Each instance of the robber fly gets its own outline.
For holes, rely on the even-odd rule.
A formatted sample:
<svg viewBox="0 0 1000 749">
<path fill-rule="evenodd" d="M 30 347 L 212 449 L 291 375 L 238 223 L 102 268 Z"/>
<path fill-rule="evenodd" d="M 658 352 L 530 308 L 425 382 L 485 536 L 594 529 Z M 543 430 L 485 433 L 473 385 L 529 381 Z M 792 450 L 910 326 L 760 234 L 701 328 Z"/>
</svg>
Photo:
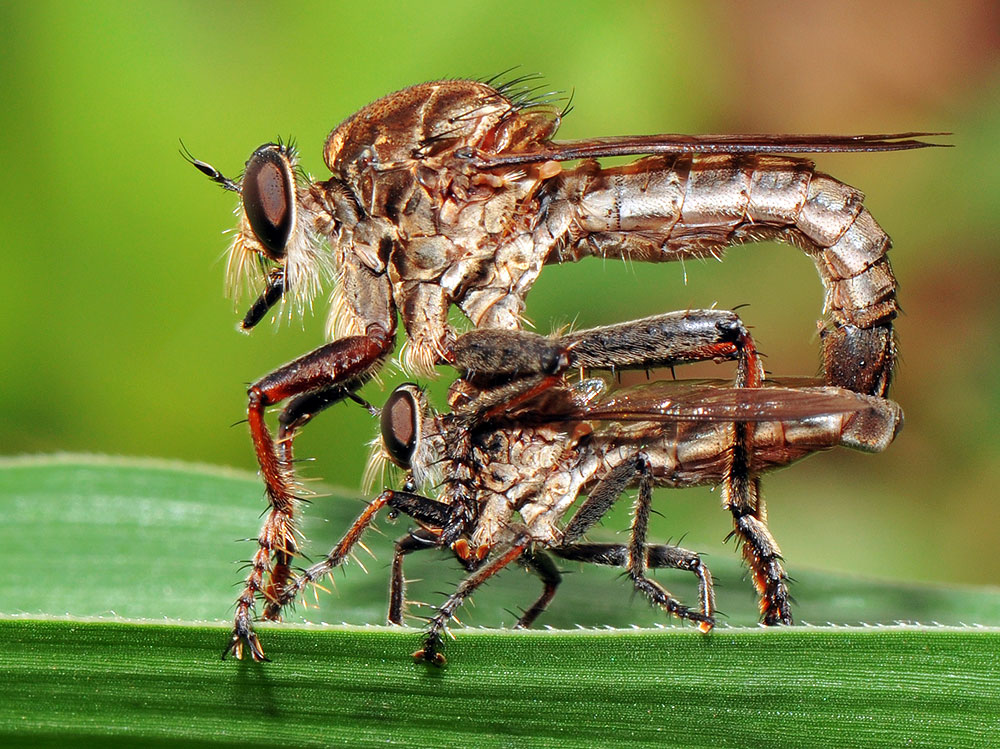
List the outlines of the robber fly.
<svg viewBox="0 0 1000 749">
<path fill-rule="evenodd" d="M 421 389 L 410 383 L 396 388 L 381 411 L 381 441 L 377 455 L 409 472 L 403 491 L 384 490 L 365 510 L 327 557 L 295 578 L 264 611 L 271 620 L 306 587 L 341 564 L 382 507 L 414 517 L 420 527 L 397 541 L 392 566 L 388 620 L 401 625 L 405 600 L 403 557 L 427 548 L 448 548 L 471 573 L 435 612 L 416 658 L 442 664 L 442 636 L 455 610 L 484 582 L 513 561 L 537 573 L 544 590 L 516 624 L 527 628 L 552 600 L 561 577 L 550 555 L 578 561 L 625 567 L 636 589 L 666 611 L 707 631 L 713 626 L 714 598 L 711 574 L 696 553 L 675 546 L 646 543 L 652 486 L 720 485 L 759 593 L 764 623 L 791 623 L 786 578 L 778 545 L 769 532 L 757 481 L 761 474 L 837 445 L 873 452 L 884 450 L 903 420 L 900 408 L 889 400 L 830 386 L 732 387 L 727 382 L 663 381 L 607 392 L 604 380 L 588 379 L 572 383 L 561 377 L 543 388 L 534 374 L 521 375 L 520 397 L 511 398 L 509 377 L 483 391 L 469 371 L 450 390 L 451 413 L 434 413 Z M 651 320 L 575 333 L 571 341 L 524 334 L 526 347 L 552 355 L 538 357 L 538 370 L 550 370 L 550 363 L 572 346 L 604 365 L 629 345 L 631 331 L 642 337 Z M 629 486 L 638 486 L 629 544 L 588 543 L 583 538 Z M 653 566 L 691 571 L 699 581 L 698 608 L 687 607 L 645 574 Z M 588 495 L 567 523 L 563 522 L 578 496 Z M 741 361 L 742 370 L 757 366 L 752 353 Z M 479 354 L 462 351 L 458 358 L 467 364 Z M 261 647 L 250 632 L 251 648 Z"/>
<path fill-rule="evenodd" d="M 323 408 L 350 396 L 385 363 L 395 344 L 397 312 L 408 336 L 400 359 L 411 372 L 428 376 L 436 364 L 453 364 L 457 336 L 447 319 L 452 303 L 478 328 L 514 332 L 521 326 L 526 296 L 543 266 L 593 256 L 659 261 L 720 255 L 727 246 L 763 239 L 785 240 L 803 248 L 814 260 L 825 289 L 824 371 L 826 383 L 867 394 L 885 396 L 895 360 L 896 282 L 886 256 L 889 239 L 862 204 L 861 192 L 815 170 L 811 162 L 781 154 L 905 150 L 932 145 L 913 139 L 922 133 L 847 136 L 739 135 L 675 135 L 629 136 L 560 142 L 552 139 L 564 113 L 543 96 L 535 98 L 522 79 L 495 87 L 492 81 L 452 80 L 420 84 L 380 99 L 343 121 L 327 138 L 323 157 L 333 176 L 315 182 L 302 173 L 293 147 L 268 142 L 254 151 L 237 181 L 187 154 L 192 163 L 219 185 L 240 195 L 242 212 L 226 270 L 231 290 L 248 284 L 261 291 L 242 322 L 249 331 L 279 302 L 300 313 L 327 284 L 334 286 L 325 345 L 266 375 L 248 389 L 248 422 L 270 505 L 244 591 L 237 601 L 236 629 L 247 626 L 256 596 L 273 597 L 283 583 L 297 546 L 294 529 L 296 489 L 291 450 L 295 433 Z M 286 401 L 274 439 L 264 419 L 265 408 Z M 602 167 L 596 159 L 626 154 L 644 157 L 626 166 Z"/>
</svg>

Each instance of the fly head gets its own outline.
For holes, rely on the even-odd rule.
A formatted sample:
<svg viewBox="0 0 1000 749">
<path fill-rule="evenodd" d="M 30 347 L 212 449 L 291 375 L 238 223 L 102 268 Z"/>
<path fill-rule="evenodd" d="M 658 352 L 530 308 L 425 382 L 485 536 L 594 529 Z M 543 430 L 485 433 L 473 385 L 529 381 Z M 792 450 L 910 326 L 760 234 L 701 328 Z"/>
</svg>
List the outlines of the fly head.
<svg viewBox="0 0 1000 749">
<path fill-rule="evenodd" d="M 242 174 L 235 180 L 226 177 L 212 165 L 194 158 L 186 149 L 182 150 L 184 157 L 211 180 L 225 189 L 239 194 L 242 215 L 238 231 L 230 248 L 227 266 L 227 288 L 231 296 L 239 296 L 245 286 L 257 297 L 244 317 L 240 328 L 246 332 L 264 318 L 269 310 L 291 295 L 294 312 L 302 312 L 327 280 L 333 277 L 333 263 L 317 232 L 317 223 L 330 224 L 323 215 L 323 207 L 312 197 L 312 183 L 298 166 L 297 154 L 292 146 L 271 142 L 258 147 L 247 161 Z"/>
</svg>

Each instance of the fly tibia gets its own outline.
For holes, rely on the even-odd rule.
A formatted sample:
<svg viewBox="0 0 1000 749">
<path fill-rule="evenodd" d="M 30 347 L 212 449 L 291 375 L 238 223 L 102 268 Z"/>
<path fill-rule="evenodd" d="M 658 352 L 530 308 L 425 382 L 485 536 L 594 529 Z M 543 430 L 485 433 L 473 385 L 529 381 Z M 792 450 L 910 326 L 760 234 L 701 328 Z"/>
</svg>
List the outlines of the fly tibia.
<svg viewBox="0 0 1000 749">
<path fill-rule="evenodd" d="M 442 645 L 442 635 L 455 612 L 475 590 L 487 580 L 512 562 L 520 558 L 527 548 L 527 538 L 518 538 L 514 545 L 494 559 L 465 578 L 440 607 L 432 618 L 425 634 L 424 647 L 415 653 L 414 657 L 442 666 L 445 662 L 439 651 Z"/>
<path fill-rule="evenodd" d="M 633 508 L 633 520 L 631 536 L 627 552 L 627 560 L 628 572 L 637 591 L 645 595 L 653 604 L 682 619 L 687 619 L 711 626 L 713 622 L 710 612 L 702 613 L 693 611 L 676 599 L 663 587 L 646 576 L 647 562 L 647 549 L 646 538 L 652 498 L 652 485 L 651 468 L 648 457 L 642 452 L 635 457 L 635 473 L 639 479 L 639 490 Z"/>
<path fill-rule="evenodd" d="M 530 627 L 540 614 L 544 612 L 553 598 L 562 579 L 561 574 L 550 556 L 541 551 L 525 552 L 518 561 L 527 569 L 537 574 L 543 584 L 543 591 L 537 600 L 526 610 L 522 614 L 514 626 L 515 629 L 526 628 Z"/>
<path fill-rule="evenodd" d="M 403 560 L 405 556 L 416 551 L 434 548 L 438 548 L 437 536 L 424 529 L 417 529 L 396 540 L 391 568 L 389 603 L 387 618 L 390 624 L 403 625 L 404 609 L 406 605 L 406 581 L 403 571 Z"/>
<path fill-rule="evenodd" d="M 734 514 L 735 531 L 742 544 L 742 552 L 751 574 L 752 580 L 760 598 L 761 621 L 766 625 L 789 625 L 793 623 L 788 586 L 788 577 L 783 567 L 780 549 L 764 522 L 751 514 L 741 515 Z"/>
<path fill-rule="evenodd" d="M 748 342 L 752 345 L 750 334 L 736 313 L 724 310 L 689 310 L 661 314 L 637 320 L 571 333 L 559 339 L 570 351 L 571 366 L 598 369 L 648 369 L 660 367 L 670 367 L 701 361 L 732 360 L 740 357 Z"/>
</svg>

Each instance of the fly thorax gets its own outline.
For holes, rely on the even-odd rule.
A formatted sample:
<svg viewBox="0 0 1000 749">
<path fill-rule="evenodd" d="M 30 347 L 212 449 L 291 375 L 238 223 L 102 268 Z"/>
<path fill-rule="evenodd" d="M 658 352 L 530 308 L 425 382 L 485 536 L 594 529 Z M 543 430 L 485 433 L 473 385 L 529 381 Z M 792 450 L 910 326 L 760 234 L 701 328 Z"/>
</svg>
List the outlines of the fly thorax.
<svg viewBox="0 0 1000 749">
<path fill-rule="evenodd" d="M 471 547 L 476 548 L 492 548 L 510 535 L 510 527 L 514 512 L 506 496 L 485 491 L 480 498 L 478 521 L 471 535 Z"/>
<path fill-rule="evenodd" d="M 601 468 L 602 464 L 600 457 L 587 444 L 564 452 L 532 501 L 521 507 L 520 513 L 532 537 L 538 539 L 550 537 L 586 486 Z"/>
</svg>

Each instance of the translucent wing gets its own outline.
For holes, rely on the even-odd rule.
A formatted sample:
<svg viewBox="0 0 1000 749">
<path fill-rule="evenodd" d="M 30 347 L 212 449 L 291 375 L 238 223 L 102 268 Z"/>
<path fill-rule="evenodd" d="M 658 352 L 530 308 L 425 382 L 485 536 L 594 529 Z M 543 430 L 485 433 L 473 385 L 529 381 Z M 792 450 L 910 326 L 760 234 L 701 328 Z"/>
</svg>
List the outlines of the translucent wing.
<svg viewBox="0 0 1000 749">
<path fill-rule="evenodd" d="M 931 147 L 948 147 L 949 144 L 927 143 L 916 138 L 947 135 L 951 133 L 917 132 L 904 132 L 891 134 L 842 135 L 812 134 L 710 134 L 702 135 L 664 134 L 641 136 L 619 136 L 570 141 L 541 141 L 537 145 L 521 146 L 515 151 L 492 153 L 471 149 L 460 150 L 455 156 L 470 158 L 477 167 L 486 168 L 543 162 L 635 155 L 728 154 L 788 154 L 897 151 Z"/>
<path fill-rule="evenodd" d="M 615 390 L 606 395 L 589 380 L 573 386 L 562 386 L 545 391 L 539 397 L 522 404 L 499 419 L 523 424 L 556 423 L 589 420 L 633 422 L 637 421 L 670 422 L 734 422 L 791 421 L 866 410 L 872 407 L 867 397 L 846 389 L 819 385 L 816 380 L 803 378 L 770 382 L 764 388 L 734 388 L 728 380 L 699 380 L 661 381 Z"/>
<path fill-rule="evenodd" d="M 615 391 L 599 402 L 581 410 L 587 419 L 595 420 L 672 422 L 689 421 L 748 422 L 801 420 L 827 415 L 861 411 L 871 407 L 865 397 L 849 390 L 834 387 L 782 386 L 769 386 L 761 388 L 734 388 L 723 382 L 699 381 L 662 381 Z"/>
</svg>

